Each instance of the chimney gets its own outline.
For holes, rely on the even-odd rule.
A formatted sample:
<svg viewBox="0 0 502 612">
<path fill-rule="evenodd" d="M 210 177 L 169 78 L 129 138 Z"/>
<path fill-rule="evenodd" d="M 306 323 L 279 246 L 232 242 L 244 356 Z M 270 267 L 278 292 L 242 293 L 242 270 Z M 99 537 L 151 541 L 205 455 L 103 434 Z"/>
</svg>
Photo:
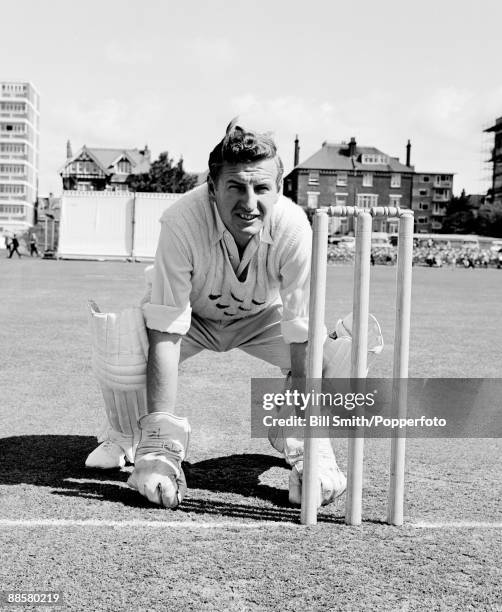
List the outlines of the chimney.
<svg viewBox="0 0 502 612">
<path fill-rule="evenodd" d="M 294 143 L 295 143 L 294 150 L 294 167 L 296 167 L 299 163 L 299 156 L 300 152 L 299 139 L 297 134 Z"/>
<path fill-rule="evenodd" d="M 409 139 L 408 142 L 406 146 L 406 166 L 410 166 L 411 164 L 411 144 Z"/>
<path fill-rule="evenodd" d="M 72 158 L 73 156 L 71 144 L 70 140 L 68 140 L 66 146 L 66 159 L 68 160 Z"/>
<path fill-rule="evenodd" d="M 145 144 L 144 150 L 140 151 L 141 155 L 142 154 L 146 161 L 151 162 L 151 153 L 148 147 L 149 146 Z"/>
<path fill-rule="evenodd" d="M 354 157 L 356 154 L 356 146 L 357 146 L 355 137 L 351 137 L 351 139 L 349 143 L 349 157 Z"/>
</svg>

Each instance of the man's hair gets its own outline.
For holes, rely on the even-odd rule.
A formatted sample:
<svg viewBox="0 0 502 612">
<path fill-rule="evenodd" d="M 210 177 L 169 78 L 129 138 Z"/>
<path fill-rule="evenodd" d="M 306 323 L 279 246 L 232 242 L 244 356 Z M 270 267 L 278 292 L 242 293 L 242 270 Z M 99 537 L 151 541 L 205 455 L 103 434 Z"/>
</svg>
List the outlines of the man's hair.
<svg viewBox="0 0 502 612">
<path fill-rule="evenodd" d="M 261 161 L 268 159 L 275 159 L 277 166 L 277 185 L 279 186 L 283 175 L 284 169 L 282 161 L 277 153 L 277 147 L 270 133 L 261 133 L 251 130 L 247 130 L 238 124 L 238 120 L 234 119 L 227 127 L 225 136 L 216 146 L 210 154 L 208 162 L 209 170 L 209 177 L 216 183 L 224 163 L 235 164 Z"/>
</svg>

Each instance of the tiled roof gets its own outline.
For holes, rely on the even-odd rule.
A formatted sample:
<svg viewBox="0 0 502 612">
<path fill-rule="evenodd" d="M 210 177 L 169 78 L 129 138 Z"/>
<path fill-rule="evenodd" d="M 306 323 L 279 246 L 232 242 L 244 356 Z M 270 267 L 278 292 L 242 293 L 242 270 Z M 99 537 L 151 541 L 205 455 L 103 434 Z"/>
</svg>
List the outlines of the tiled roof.
<svg viewBox="0 0 502 612">
<path fill-rule="evenodd" d="M 412 172 L 413 168 L 400 163 L 396 158 L 391 157 L 374 147 L 368 147 L 356 146 L 355 153 L 353 157 L 348 156 L 349 144 L 324 143 L 321 149 L 305 161 L 299 164 L 296 168 L 303 169 L 328 170 L 339 170 L 343 171 L 356 170 L 365 170 L 375 172 L 379 171 L 394 172 Z M 385 155 L 388 159 L 388 164 L 361 164 L 362 154 L 376 155 Z"/>
</svg>

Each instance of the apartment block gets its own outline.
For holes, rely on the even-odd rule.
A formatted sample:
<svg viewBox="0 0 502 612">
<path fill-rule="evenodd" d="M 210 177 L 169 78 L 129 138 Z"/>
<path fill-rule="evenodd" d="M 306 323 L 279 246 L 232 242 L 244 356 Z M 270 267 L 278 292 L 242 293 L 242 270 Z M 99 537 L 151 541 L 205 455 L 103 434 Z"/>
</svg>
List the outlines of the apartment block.
<svg viewBox="0 0 502 612">
<path fill-rule="evenodd" d="M 33 224 L 38 185 L 39 161 L 39 115 L 40 100 L 39 93 L 30 82 L 0 82 L 0 234 L 23 232 Z"/>
<path fill-rule="evenodd" d="M 417 172 L 414 177 L 413 181 L 412 208 L 414 212 L 415 222 L 415 233 L 433 233 L 441 231 L 444 217 L 446 213 L 447 206 L 452 196 L 453 180 L 454 175 L 451 173 L 445 174 L 441 173 L 421 172 Z"/>
</svg>

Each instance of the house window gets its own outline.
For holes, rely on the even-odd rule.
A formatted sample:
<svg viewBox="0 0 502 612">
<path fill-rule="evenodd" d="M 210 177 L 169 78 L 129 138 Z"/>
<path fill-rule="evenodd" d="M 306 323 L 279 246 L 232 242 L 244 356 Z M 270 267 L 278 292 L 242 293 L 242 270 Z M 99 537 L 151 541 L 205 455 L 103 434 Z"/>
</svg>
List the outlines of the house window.
<svg viewBox="0 0 502 612">
<path fill-rule="evenodd" d="M 391 188 L 400 188 L 401 186 L 401 175 L 399 174 L 392 174 L 391 176 L 391 180 L 390 184 Z"/>
<path fill-rule="evenodd" d="M 336 194 L 335 198 L 335 202 L 337 206 L 346 206 L 347 204 L 347 200 L 348 194 L 344 193 L 345 194 Z"/>
<path fill-rule="evenodd" d="M 425 174 L 422 178 L 422 182 L 426 183 L 430 182 L 430 177 L 426 175 Z"/>
<path fill-rule="evenodd" d="M 419 191 L 419 195 L 422 196 L 427 196 L 428 194 L 428 190 L 426 189 L 420 189 Z"/>
<path fill-rule="evenodd" d="M 419 202 L 419 210 L 421 210 L 425 211 L 429 209 L 429 203 Z"/>
<path fill-rule="evenodd" d="M 373 174 L 371 173 L 363 173 L 363 177 L 362 184 L 364 187 L 372 187 L 373 185 Z"/>
<path fill-rule="evenodd" d="M 390 195 L 389 198 L 389 206 L 395 207 L 399 207 L 402 196 L 400 195 Z"/>
<path fill-rule="evenodd" d="M 378 194 L 357 194 L 357 206 L 363 208 L 368 208 L 372 207 L 377 206 L 378 200 Z"/>
<path fill-rule="evenodd" d="M 129 161 L 127 160 L 120 160 L 117 164 L 117 173 L 124 174 L 130 174 L 131 172 L 131 165 Z"/>
<path fill-rule="evenodd" d="M 340 172 L 342 173 L 337 173 L 336 184 L 338 186 L 347 186 L 348 180 L 348 176 L 346 172 Z"/>
<path fill-rule="evenodd" d="M 394 220 L 389 220 L 387 223 L 387 232 L 390 234 L 397 234 L 398 232 L 398 222 Z"/>
<path fill-rule="evenodd" d="M 428 222 L 428 218 L 426 217 L 421 216 L 417 218 L 417 222 L 420 224 L 424 224 Z"/>
<path fill-rule="evenodd" d="M 315 209 L 318 208 L 319 192 L 307 192 L 307 208 L 311 209 Z"/>
</svg>

